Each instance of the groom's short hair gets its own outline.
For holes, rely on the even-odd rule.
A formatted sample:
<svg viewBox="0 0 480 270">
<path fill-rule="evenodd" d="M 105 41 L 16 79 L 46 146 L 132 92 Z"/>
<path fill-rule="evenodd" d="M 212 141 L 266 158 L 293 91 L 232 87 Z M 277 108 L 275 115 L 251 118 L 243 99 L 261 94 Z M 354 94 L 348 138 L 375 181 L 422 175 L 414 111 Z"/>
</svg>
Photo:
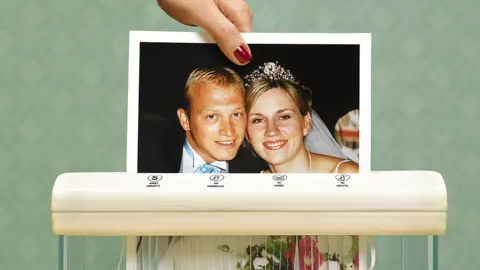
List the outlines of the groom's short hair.
<svg viewBox="0 0 480 270">
<path fill-rule="evenodd" d="M 184 89 L 184 95 L 186 103 L 186 108 L 184 108 L 188 115 L 190 115 L 190 110 L 192 99 L 191 100 L 192 93 L 198 85 L 205 83 L 209 83 L 224 87 L 236 87 L 243 92 L 245 92 L 244 83 L 240 76 L 233 70 L 229 68 L 223 67 L 218 68 L 199 68 L 192 71 L 187 79 Z"/>
</svg>

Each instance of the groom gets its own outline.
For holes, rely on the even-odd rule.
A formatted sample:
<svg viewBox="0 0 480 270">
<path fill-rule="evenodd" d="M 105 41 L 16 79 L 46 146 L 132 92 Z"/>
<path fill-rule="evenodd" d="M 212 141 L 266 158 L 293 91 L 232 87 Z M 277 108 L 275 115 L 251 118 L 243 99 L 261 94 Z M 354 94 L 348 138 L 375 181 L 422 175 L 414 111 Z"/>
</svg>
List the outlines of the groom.
<svg viewBox="0 0 480 270">
<path fill-rule="evenodd" d="M 254 157 L 249 148 L 242 146 L 246 131 L 247 117 L 245 111 L 245 102 L 243 81 L 236 72 L 228 68 L 217 68 L 215 69 L 196 69 L 190 73 L 184 87 L 184 106 L 175 110 L 177 118 L 173 121 L 166 118 L 140 117 L 139 132 L 139 141 L 138 172 L 145 173 L 258 173 L 268 167 L 262 159 Z"/>
<path fill-rule="evenodd" d="M 145 173 L 258 173 L 268 167 L 262 159 L 254 157 L 249 148 L 242 146 L 246 131 L 247 118 L 245 114 L 244 88 L 242 79 L 232 70 L 228 68 L 218 68 L 214 69 L 196 69 L 190 73 L 184 85 L 184 105 L 176 110 L 176 119 L 140 116 L 139 129 L 139 149 L 138 172 Z"/>
<path fill-rule="evenodd" d="M 245 138 L 247 118 L 245 110 L 244 88 L 242 79 L 232 70 L 228 68 L 221 68 L 217 69 L 197 69 L 191 72 L 186 82 L 184 96 L 187 104 L 185 108 L 179 108 L 177 112 L 178 120 L 185 133 L 181 162 L 179 172 L 184 173 L 221 173 L 246 172 L 248 168 L 243 168 L 241 164 L 235 163 L 235 158 Z"/>
</svg>

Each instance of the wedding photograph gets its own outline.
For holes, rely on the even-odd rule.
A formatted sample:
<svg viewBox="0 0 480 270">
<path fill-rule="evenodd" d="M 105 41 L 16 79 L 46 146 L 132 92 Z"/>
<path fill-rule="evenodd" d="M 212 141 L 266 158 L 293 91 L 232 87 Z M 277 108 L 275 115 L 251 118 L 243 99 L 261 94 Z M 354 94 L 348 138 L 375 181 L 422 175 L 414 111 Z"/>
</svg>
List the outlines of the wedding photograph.
<svg viewBox="0 0 480 270">
<path fill-rule="evenodd" d="M 133 33 L 130 46 L 127 165 L 129 171 L 141 173 L 239 173 L 248 174 L 271 173 L 358 173 L 361 168 L 368 171 L 370 159 L 369 130 L 361 130 L 360 125 L 370 128 L 370 90 L 365 83 L 370 75 L 368 64 L 362 57 L 362 51 L 368 50 L 356 36 L 342 35 L 271 35 L 253 34 L 247 37 L 250 49 L 255 56 L 246 66 L 234 65 L 223 55 L 215 44 L 196 33 L 177 33 L 173 36 L 162 33 Z M 209 236 L 159 237 L 139 236 L 136 249 L 139 265 L 150 265 L 149 247 L 156 246 L 158 253 L 158 269 L 170 269 L 176 264 L 186 268 L 227 269 L 294 269 L 295 265 L 316 265 L 316 269 L 359 269 L 359 236 L 302 236 Z M 311 257 L 298 256 L 298 251 L 307 250 Z"/>
<path fill-rule="evenodd" d="M 289 155 L 297 155 L 304 167 L 311 160 L 311 167 L 318 172 L 333 172 L 340 161 L 348 160 L 340 166 L 352 169 L 359 160 L 361 146 L 359 138 L 359 120 L 353 133 L 346 128 L 338 130 L 339 123 L 348 115 L 354 114 L 360 120 L 360 44 L 251 44 L 250 48 L 256 56 L 247 66 L 237 66 L 228 61 L 219 51 L 215 44 L 208 43 L 154 42 L 139 42 L 138 69 L 138 83 L 135 90 L 138 102 L 134 109 L 129 107 L 129 119 L 135 117 L 136 123 L 131 132 L 136 132 L 136 171 L 143 173 L 161 173 L 194 172 L 198 162 L 216 163 L 215 172 L 238 173 L 256 173 L 271 171 L 274 159 L 290 159 Z M 264 136 L 268 132 L 278 132 L 282 136 Z M 268 127 L 267 123 L 277 123 L 276 127 Z M 285 133 L 283 129 L 292 129 Z"/>
</svg>

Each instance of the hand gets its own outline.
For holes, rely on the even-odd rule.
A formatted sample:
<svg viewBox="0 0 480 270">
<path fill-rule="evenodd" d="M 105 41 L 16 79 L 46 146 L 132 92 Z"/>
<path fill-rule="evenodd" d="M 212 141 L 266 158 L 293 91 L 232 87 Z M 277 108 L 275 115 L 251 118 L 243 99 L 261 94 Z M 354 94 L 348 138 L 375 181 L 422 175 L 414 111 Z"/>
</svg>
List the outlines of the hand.
<svg viewBox="0 0 480 270">
<path fill-rule="evenodd" d="M 251 51 L 239 32 L 252 32 L 252 12 L 244 0 L 157 0 L 159 6 L 171 17 L 181 23 L 187 25 L 200 27 L 210 34 L 226 57 L 234 63 L 238 65 L 246 65 L 252 58 Z"/>
</svg>

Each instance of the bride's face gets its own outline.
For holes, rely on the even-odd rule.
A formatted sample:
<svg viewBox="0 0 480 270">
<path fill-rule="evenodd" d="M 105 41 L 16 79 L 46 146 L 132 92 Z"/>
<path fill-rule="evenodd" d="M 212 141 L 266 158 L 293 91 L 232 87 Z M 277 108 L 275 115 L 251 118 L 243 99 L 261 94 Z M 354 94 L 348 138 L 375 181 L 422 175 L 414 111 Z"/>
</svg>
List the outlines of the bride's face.
<svg viewBox="0 0 480 270">
<path fill-rule="evenodd" d="M 281 89 L 276 88 L 267 91 L 260 95 L 257 100 L 252 106 L 248 115 L 247 133 L 248 139 L 255 151 L 259 156 L 270 164 L 275 165 L 281 164 L 290 160 L 296 156 L 302 149 L 304 145 L 304 136 L 308 130 L 307 127 L 307 118 L 302 116 L 297 105 L 287 93 Z"/>
</svg>

